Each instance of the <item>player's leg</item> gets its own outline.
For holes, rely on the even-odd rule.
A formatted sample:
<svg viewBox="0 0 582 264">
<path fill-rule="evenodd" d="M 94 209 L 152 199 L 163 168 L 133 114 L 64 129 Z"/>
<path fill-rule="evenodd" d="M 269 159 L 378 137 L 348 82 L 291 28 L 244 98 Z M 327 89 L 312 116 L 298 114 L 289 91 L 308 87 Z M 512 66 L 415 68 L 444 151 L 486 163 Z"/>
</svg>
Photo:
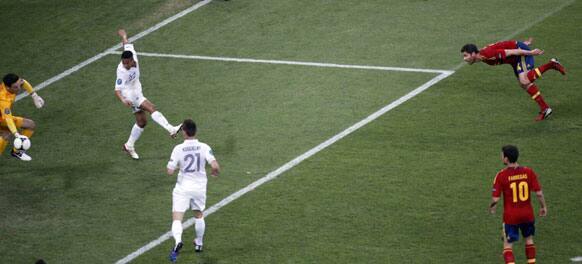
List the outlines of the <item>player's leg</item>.
<svg viewBox="0 0 582 264">
<path fill-rule="evenodd" d="M 200 192 L 195 195 L 193 201 L 192 199 L 191 207 L 193 211 L 195 219 L 195 230 L 196 236 L 193 242 L 196 252 L 203 252 L 203 241 L 205 230 L 205 223 L 203 211 L 205 209 L 206 193 L 204 192 Z"/>
<path fill-rule="evenodd" d="M 147 124 L 147 118 L 146 113 L 138 109 L 136 109 L 134 113 L 136 120 L 136 122 L 133 126 L 129 137 L 126 143 L 124 144 L 123 149 L 126 152 L 134 159 L 139 159 L 139 156 L 135 150 L 135 143 L 140 137 L 144 129 Z"/>
<path fill-rule="evenodd" d="M 12 136 L 12 135 L 8 129 L 6 128 L 0 127 L 0 156 L 5 150 L 5 149 L 9 142 Z"/>
<path fill-rule="evenodd" d="M 520 59 L 525 59 L 524 69 L 527 69 L 527 77 L 530 82 L 534 82 L 538 78 L 542 77 L 542 74 L 546 72 L 547 70 L 552 69 L 559 71 L 562 75 L 566 75 L 566 70 L 559 62 L 556 58 L 552 58 L 548 63 L 544 64 L 539 67 L 534 69 L 534 56 L 525 56 Z M 526 50 L 530 50 L 529 45 L 531 43 L 531 39 L 525 42 L 517 42 L 518 48 Z"/>
<path fill-rule="evenodd" d="M 535 226 L 533 222 L 531 223 L 522 224 L 520 227 L 523 237 L 524 235 L 525 243 L 525 254 L 527 258 L 527 263 L 530 264 L 535 264 L 536 260 L 535 258 L 536 256 L 536 248 L 534 242 L 533 237 L 535 233 Z"/>
<path fill-rule="evenodd" d="M 175 246 L 178 246 L 181 242 L 182 244 L 182 238 L 183 228 L 182 223 L 185 212 L 178 212 L 174 211 L 172 214 L 172 226 L 171 228 L 173 236 L 175 240 Z"/>
<path fill-rule="evenodd" d="M 519 230 L 517 225 L 513 225 L 503 224 L 503 256 L 506 264 L 515 264 L 515 258 L 513 252 L 512 245 L 513 247 L 513 242 L 517 241 L 519 238 Z"/>
<path fill-rule="evenodd" d="M 537 79 L 542 77 L 542 76 L 546 71 L 551 69 L 559 71 L 562 75 L 566 75 L 566 70 L 564 66 L 555 58 L 551 58 L 549 62 L 538 67 L 532 70 L 528 71 L 527 76 L 528 79 L 532 82 L 533 82 Z"/>
<path fill-rule="evenodd" d="M 19 117 L 13 117 L 14 122 L 17 129 L 22 129 L 21 134 L 29 138 L 30 139 L 34 133 L 36 126 L 35 122 L 33 120 L 25 118 Z M 28 161 L 32 160 L 32 157 L 31 157 L 24 152 L 26 151 L 15 149 L 17 148 L 13 148 L 10 154 L 14 157 L 24 161 Z"/>
<path fill-rule="evenodd" d="M 171 231 L 172 229 L 172 234 L 175 240 L 175 245 L 172 249 L 169 256 L 169 261 L 175 262 L 180 251 L 183 246 L 182 239 L 183 228 L 182 223 L 183 218 L 184 214 L 190 205 L 190 197 L 189 197 L 175 188 L 174 188 L 172 196 L 172 224 Z"/>
<path fill-rule="evenodd" d="M 539 115 L 535 119 L 536 121 L 540 121 L 545 119 L 552 114 L 552 110 L 549 106 L 545 101 L 538 88 L 536 84 L 531 82 L 527 77 L 527 73 L 528 69 L 533 67 L 533 56 L 521 56 L 520 59 L 514 67 L 514 70 L 518 78 L 520 85 L 531 97 L 538 105 L 540 109 Z"/>
<path fill-rule="evenodd" d="M 196 236 L 193 242 L 195 249 L 196 252 L 202 252 L 203 250 L 203 239 L 205 231 L 205 222 L 202 211 L 194 210 L 195 224 L 195 230 Z"/>
<path fill-rule="evenodd" d="M 140 108 L 150 113 L 153 120 L 165 129 L 170 133 L 170 136 L 174 137 L 177 133 L 179 130 L 179 126 L 174 126 L 169 123 L 163 114 L 156 109 L 155 105 L 148 100 L 144 98 L 144 99 L 140 104 Z"/>
<path fill-rule="evenodd" d="M 21 134 L 28 137 L 29 138 L 31 138 L 34 133 L 35 129 L 36 129 L 36 125 L 34 121 L 30 119 L 25 118 L 21 118 L 22 122 L 20 126 L 20 128 L 22 128 L 23 129 Z M 15 123 L 18 123 L 20 118 L 15 118 Z"/>
</svg>

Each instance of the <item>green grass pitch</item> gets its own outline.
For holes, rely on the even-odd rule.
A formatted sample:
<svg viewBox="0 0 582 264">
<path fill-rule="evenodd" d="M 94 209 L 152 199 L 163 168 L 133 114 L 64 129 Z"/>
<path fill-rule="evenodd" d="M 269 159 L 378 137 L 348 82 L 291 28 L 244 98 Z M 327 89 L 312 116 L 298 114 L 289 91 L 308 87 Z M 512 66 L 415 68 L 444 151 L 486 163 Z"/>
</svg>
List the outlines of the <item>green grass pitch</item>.
<svg viewBox="0 0 582 264">
<path fill-rule="evenodd" d="M 493 217 L 487 211 L 493 177 L 502 166 L 499 156 L 500 146 L 511 143 L 521 147 L 520 162 L 537 170 L 549 205 L 549 216 L 536 219 L 538 263 L 570 263 L 570 258 L 582 255 L 580 245 L 582 142 L 581 52 L 582 1 L 487 1 L 476 4 L 457 1 L 328 0 L 304 1 L 216 0 L 135 42 L 137 51 L 157 53 L 449 70 L 455 69 L 456 73 L 286 172 L 206 218 L 205 253 L 195 254 L 189 242 L 177 261 L 183 263 L 502 263 L 500 234 L 501 210 Z M 13 113 L 36 120 L 38 130 L 32 139 L 31 164 L 10 159 L 7 151 L 0 158 L 0 263 L 32 263 L 41 258 L 50 263 L 114 263 L 171 229 L 171 190 L 176 180 L 163 172 L 173 146 L 181 141 L 172 139 L 151 119 L 136 147 L 142 159 L 134 162 L 120 151 L 134 121 L 132 114 L 112 94 L 119 55 L 108 55 L 38 92 L 47 101 L 44 109 L 36 110 L 28 97 L 15 104 Z M 199 123 L 201 140 L 211 145 L 224 170 L 221 177 L 209 179 L 207 208 L 258 179 L 428 81 L 439 74 L 179 59 L 141 56 L 140 60 L 144 93 L 173 124 L 190 117 Z M 0 19 L 2 42 L 0 53 L 0 75 L 13 71 L 36 85 L 117 44 L 116 28 L 125 27 L 132 36 L 198 2 L 193 0 L 97 1 L 3 1 Z M 535 37 L 534 47 L 545 49 L 546 54 L 535 58 L 537 65 L 557 56 L 570 72 L 566 78 L 552 71 L 536 82 L 555 113 L 548 121 L 534 123 L 537 107 L 519 87 L 509 66 L 462 65 L 459 50 L 464 43 L 474 42 L 480 46 L 508 37 L 521 39 Z M 173 243 L 172 238 L 135 259 L 132 263 L 164 263 Z M 522 240 L 514 248 L 518 262 L 525 263 Z M 193 228 L 184 230 L 183 241 L 193 240 Z"/>
</svg>

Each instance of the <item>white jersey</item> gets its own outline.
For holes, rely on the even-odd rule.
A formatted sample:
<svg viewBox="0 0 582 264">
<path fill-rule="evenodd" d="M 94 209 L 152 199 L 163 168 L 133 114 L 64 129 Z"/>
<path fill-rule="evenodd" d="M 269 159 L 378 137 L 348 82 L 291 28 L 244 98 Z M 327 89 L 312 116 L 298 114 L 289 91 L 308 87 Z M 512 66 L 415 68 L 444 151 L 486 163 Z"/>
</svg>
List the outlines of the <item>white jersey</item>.
<svg viewBox="0 0 582 264">
<path fill-rule="evenodd" d="M 115 90 L 119 90 L 124 97 L 130 97 L 135 94 L 142 95 L 142 87 L 139 79 L 140 75 L 139 65 L 136 52 L 134 48 L 133 44 L 124 44 L 124 51 L 131 51 L 133 54 L 133 58 L 136 63 L 135 67 L 133 67 L 128 70 L 123 66 L 122 62 L 120 62 L 117 68 L 117 77 L 115 85 Z"/>
<path fill-rule="evenodd" d="M 184 191 L 206 191 L 207 177 L 205 167 L 206 163 L 210 164 L 215 158 L 211 149 L 207 144 L 200 142 L 196 139 L 189 139 L 178 145 L 174 148 L 167 166 L 168 169 L 175 170 L 179 168 L 179 172 L 176 185 L 176 189 L 180 189 Z"/>
</svg>

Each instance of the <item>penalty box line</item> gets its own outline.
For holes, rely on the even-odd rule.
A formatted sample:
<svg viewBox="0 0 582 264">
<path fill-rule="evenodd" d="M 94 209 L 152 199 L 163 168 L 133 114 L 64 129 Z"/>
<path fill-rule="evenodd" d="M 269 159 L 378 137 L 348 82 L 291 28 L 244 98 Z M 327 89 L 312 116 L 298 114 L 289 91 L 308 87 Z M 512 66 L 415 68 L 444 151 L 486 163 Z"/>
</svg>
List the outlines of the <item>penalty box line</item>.
<svg viewBox="0 0 582 264">
<path fill-rule="evenodd" d="M 249 58 L 218 57 L 214 56 L 185 55 L 179 54 L 168 54 L 144 52 L 138 52 L 137 56 L 156 57 L 166 58 L 187 59 L 194 60 L 217 61 L 229 62 L 250 63 L 275 64 L 284 65 L 307 66 L 317 67 L 340 68 L 354 69 L 375 70 L 387 71 L 408 72 L 426 73 L 449 74 L 455 72 L 450 70 L 430 69 L 416 68 L 394 67 L 379 66 L 365 65 L 339 64 L 332 63 L 312 62 L 298 61 L 276 60 L 257 59 Z M 118 55 L 122 53 L 121 51 L 109 51 L 108 54 L 116 54 Z"/>
<path fill-rule="evenodd" d="M 253 182 L 247 186 L 231 194 L 217 203 L 213 205 L 204 212 L 204 217 L 211 215 L 227 205 L 264 184 L 275 179 L 287 171 L 309 158 L 364 126 L 370 123 L 386 113 L 428 89 L 442 80 L 452 75 L 455 71 L 443 71 L 437 76 L 420 86 L 363 119 L 337 134 L 297 157 L 259 179 Z M 116 264 L 125 264 L 144 254 L 148 251 L 161 244 L 173 237 L 170 230 L 156 239 L 138 249 L 116 262 Z M 183 228 L 186 229 L 194 225 L 195 221 L 194 216 L 183 223 Z M 352 65 L 356 68 L 360 68 L 363 66 Z M 376 66 L 370 66 L 377 70 Z M 330 66 L 322 66 L 325 67 L 332 67 Z"/>
</svg>

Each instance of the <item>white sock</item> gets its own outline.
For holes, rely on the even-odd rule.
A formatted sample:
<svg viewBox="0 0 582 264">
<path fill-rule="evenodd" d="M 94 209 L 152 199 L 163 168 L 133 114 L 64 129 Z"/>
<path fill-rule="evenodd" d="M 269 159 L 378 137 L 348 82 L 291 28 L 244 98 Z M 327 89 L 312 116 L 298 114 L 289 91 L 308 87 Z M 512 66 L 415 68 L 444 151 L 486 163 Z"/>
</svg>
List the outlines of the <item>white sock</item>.
<svg viewBox="0 0 582 264">
<path fill-rule="evenodd" d="M 181 236 L 182 236 L 183 229 L 182 224 L 180 220 L 174 220 L 172 223 L 172 233 L 177 245 L 178 243 L 182 242 Z"/>
<path fill-rule="evenodd" d="M 158 111 L 152 113 L 151 116 L 153 120 L 169 132 L 172 133 L 174 128 L 172 127 L 174 126 L 170 125 L 166 118 L 165 118 L 163 114 Z"/>
<path fill-rule="evenodd" d="M 140 127 L 136 124 L 133 125 L 135 126 L 133 126 L 129 137 L 126 143 L 127 146 L 130 147 L 134 147 L 135 142 L 138 140 L 142 133 L 144 129 Z"/>
<path fill-rule="evenodd" d="M 205 230 L 205 223 L 204 218 L 196 218 L 195 221 L 195 228 L 196 236 L 195 241 L 197 245 L 203 245 L 203 238 Z"/>
</svg>

